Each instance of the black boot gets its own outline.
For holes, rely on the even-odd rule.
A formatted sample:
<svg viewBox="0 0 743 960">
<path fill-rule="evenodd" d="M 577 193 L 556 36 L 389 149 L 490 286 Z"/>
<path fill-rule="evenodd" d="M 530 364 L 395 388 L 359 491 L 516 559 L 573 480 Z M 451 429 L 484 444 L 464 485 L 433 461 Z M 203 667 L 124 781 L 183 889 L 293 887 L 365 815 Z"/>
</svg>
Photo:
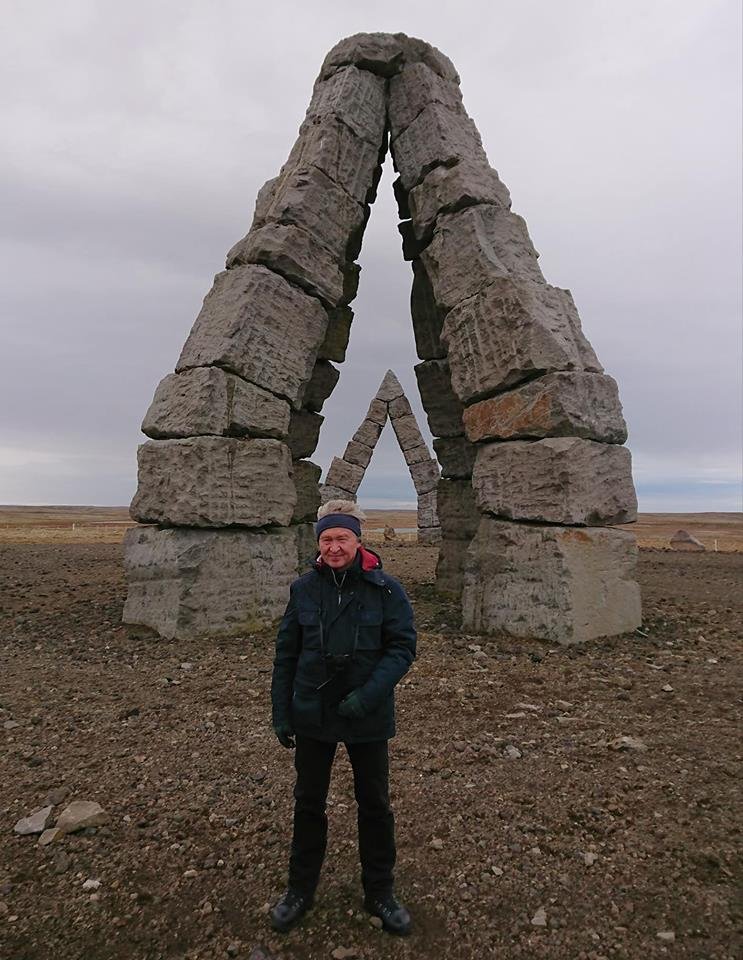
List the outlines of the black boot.
<svg viewBox="0 0 743 960">
<path fill-rule="evenodd" d="M 364 903 L 365 910 L 375 916 L 379 917 L 382 921 L 383 927 L 386 931 L 397 935 L 404 936 L 410 933 L 412 924 L 410 915 L 404 906 L 399 903 L 392 892 L 386 894 L 365 896 Z"/>
<path fill-rule="evenodd" d="M 272 927 L 279 932 L 286 932 L 299 921 L 304 914 L 313 906 L 313 895 L 304 894 L 289 888 L 269 911 L 269 916 Z"/>
</svg>

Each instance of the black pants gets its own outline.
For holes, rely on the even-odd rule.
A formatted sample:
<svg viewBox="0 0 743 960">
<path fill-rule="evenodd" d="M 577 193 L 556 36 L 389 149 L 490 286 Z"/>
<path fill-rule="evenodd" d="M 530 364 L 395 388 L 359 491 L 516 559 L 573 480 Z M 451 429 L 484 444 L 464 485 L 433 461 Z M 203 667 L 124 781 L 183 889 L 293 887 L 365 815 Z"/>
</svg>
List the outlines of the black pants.
<svg viewBox="0 0 743 960">
<path fill-rule="evenodd" d="M 358 805 L 358 834 L 363 886 L 367 895 L 383 894 L 392 890 L 395 859 L 394 819 L 389 800 L 389 777 L 388 742 L 384 740 L 366 743 L 349 743 L 345 745 L 353 768 L 355 797 Z M 314 894 L 326 850 L 328 821 L 326 811 L 326 801 L 337 744 L 297 736 L 295 756 L 297 779 L 294 792 L 295 802 L 293 832 L 289 871 L 289 886 L 306 894 Z"/>
</svg>

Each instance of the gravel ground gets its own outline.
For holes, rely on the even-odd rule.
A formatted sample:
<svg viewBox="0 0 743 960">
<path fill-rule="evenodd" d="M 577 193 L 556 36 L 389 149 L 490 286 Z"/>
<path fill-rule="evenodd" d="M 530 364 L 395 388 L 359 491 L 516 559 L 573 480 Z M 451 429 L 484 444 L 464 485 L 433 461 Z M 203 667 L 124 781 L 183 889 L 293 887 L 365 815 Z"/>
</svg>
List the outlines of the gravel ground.
<svg viewBox="0 0 743 960">
<path fill-rule="evenodd" d="M 352 783 L 346 754 L 339 753 L 330 795 L 331 843 L 316 906 L 299 927 L 283 938 L 269 930 L 265 908 L 284 888 L 291 808 L 292 756 L 277 744 L 268 726 L 272 632 L 224 641 L 174 642 L 132 639 L 118 623 L 125 590 L 117 545 L 30 545 L 0 546 L 0 831 L 0 957 L 4 960 L 96 960 L 100 958 L 249 958 L 255 947 L 276 958 L 549 958 L 555 960 L 670 957 L 725 960 L 741 957 L 740 925 L 741 627 L 743 620 L 743 555 L 642 552 L 640 567 L 645 617 L 641 632 L 578 649 L 461 634 L 453 606 L 439 601 L 432 589 L 435 548 L 401 545 L 380 548 L 387 568 L 402 578 L 413 598 L 420 634 L 418 660 L 398 690 L 398 737 L 392 742 L 391 764 L 398 837 L 398 890 L 414 916 L 415 934 L 399 941 L 376 929 L 361 909 Z M 52 800 L 58 813 L 70 799 L 97 800 L 109 814 L 109 822 L 44 847 L 12 831 L 16 821 Z"/>
</svg>

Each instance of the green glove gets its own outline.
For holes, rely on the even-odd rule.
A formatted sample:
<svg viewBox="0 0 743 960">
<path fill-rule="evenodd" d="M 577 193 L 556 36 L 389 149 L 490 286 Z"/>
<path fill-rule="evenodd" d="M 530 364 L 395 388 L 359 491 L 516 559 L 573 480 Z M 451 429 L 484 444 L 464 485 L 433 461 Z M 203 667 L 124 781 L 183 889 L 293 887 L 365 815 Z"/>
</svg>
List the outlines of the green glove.
<svg viewBox="0 0 743 960">
<path fill-rule="evenodd" d="M 282 746 L 288 749 L 292 749 L 295 747 L 294 734 L 293 728 L 287 723 L 273 726 L 274 732 Z"/>
<path fill-rule="evenodd" d="M 341 702 L 338 706 L 338 715 L 355 720 L 361 719 L 366 715 L 366 711 L 364 707 L 358 690 L 352 690 Z"/>
</svg>

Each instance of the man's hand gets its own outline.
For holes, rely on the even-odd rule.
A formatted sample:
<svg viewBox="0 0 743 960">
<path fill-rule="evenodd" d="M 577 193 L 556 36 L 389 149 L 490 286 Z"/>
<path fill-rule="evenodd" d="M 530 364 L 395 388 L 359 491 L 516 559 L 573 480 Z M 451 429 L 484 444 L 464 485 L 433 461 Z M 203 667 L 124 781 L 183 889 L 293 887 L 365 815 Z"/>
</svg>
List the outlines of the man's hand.
<svg viewBox="0 0 743 960">
<path fill-rule="evenodd" d="M 288 724 L 281 724 L 283 725 L 273 726 L 274 732 L 282 746 L 288 749 L 292 749 L 295 747 L 294 732 L 293 728 Z"/>
<path fill-rule="evenodd" d="M 358 690 L 354 690 L 343 699 L 337 708 L 339 715 L 351 719 L 361 719 L 366 715 L 366 711 L 362 703 Z"/>
</svg>

